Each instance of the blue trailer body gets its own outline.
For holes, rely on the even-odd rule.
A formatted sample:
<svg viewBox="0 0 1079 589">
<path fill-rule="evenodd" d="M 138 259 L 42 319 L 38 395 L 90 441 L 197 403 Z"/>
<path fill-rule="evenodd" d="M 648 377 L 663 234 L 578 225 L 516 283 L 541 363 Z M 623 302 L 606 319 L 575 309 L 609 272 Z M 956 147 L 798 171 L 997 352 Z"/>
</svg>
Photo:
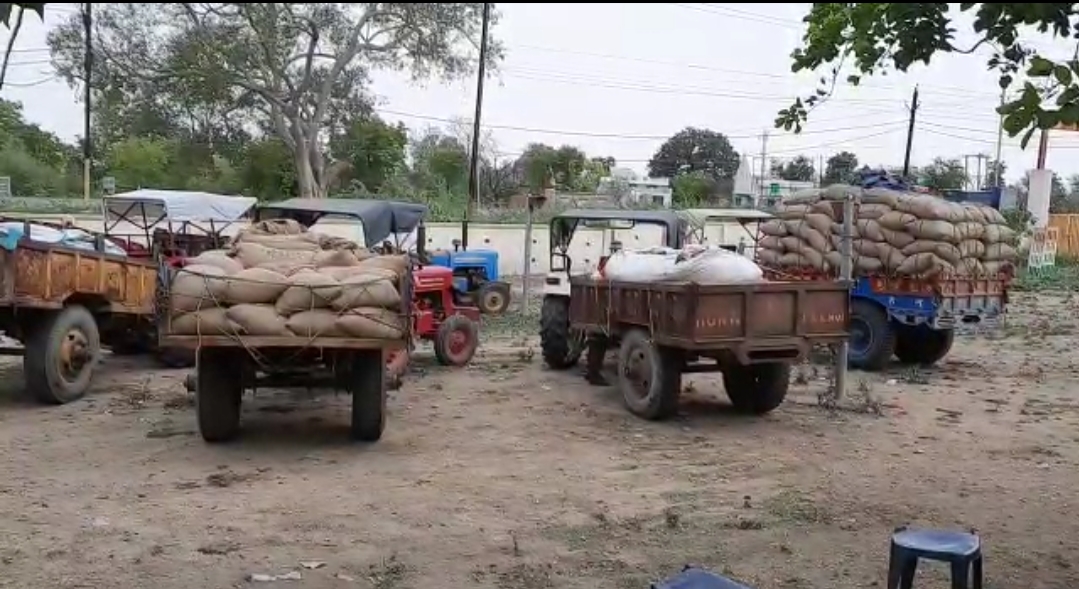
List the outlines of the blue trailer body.
<svg viewBox="0 0 1079 589">
<path fill-rule="evenodd" d="M 972 286 L 967 293 L 950 293 L 927 292 L 919 293 L 888 291 L 874 285 L 875 277 L 862 277 L 855 280 L 851 293 L 852 300 L 862 299 L 876 304 L 886 311 L 890 320 L 902 325 L 915 326 L 925 326 L 932 329 L 952 329 L 961 324 L 991 324 L 1000 318 L 1005 312 L 1007 294 L 1003 279 L 970 279 L 961 282 Z"/>
</svg>

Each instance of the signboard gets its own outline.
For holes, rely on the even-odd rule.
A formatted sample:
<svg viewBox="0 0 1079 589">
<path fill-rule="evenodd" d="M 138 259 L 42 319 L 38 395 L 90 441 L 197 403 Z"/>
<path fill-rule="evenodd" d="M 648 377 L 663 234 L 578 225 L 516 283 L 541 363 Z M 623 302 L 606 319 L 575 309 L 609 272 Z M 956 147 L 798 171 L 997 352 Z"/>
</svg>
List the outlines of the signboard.
<svg viewBox="0 0 1079 589">
<path fill-rule="evenodd" d="M 103 191 L 106 195 L 111 195 L 115 193 L 116 185 L 115 181 L 115 177 L 107 176 L 102 179 L 102 183 Z"/>
<path fill-rule="evenodd" d="M 769 190 L 769 195 L 775 197 L 780 195 L 780 184 L 774 182 L 770 183 Z"/>
</svg>

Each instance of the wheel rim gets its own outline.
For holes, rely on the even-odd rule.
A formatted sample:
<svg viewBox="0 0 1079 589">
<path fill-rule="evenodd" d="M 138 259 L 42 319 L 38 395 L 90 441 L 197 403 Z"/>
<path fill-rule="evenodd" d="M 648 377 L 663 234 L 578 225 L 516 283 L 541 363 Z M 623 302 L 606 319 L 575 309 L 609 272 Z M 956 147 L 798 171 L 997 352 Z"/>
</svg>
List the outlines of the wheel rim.
<svg viewBox="0 0 1079 589">
<path fill-rule="evenodd" d="M 446 349 L 447 357 L 455 364 L 464 363 L 467 359 L 471 345 L 471 340 L 470 335 L 465 329 L 461 328 L 450 332 L 447 341 Z"/>
<path fill-rule="evenodd" d="M 628 355 L 623 374 L 629 385 L 629 393 L 637 400 L 646 400 L 650 395 L 653 373 L 653 367 L 650 359 L 643 349 L 638 347 L 631 350 Z"/>
<path fill-rule="evenodd" d="M 58 373 L 65 382 L 70 383 L 79 379 L 89 364 L 91 357 L 89 350 L 89 342 L 87 337 L 81 330 L 71 329 L 64 337 L 61 343 L 57 359 L 59 368 Z"/>
<path fill-rule="evenodd" d="M 501 308 L 504 300 L 502 293 L 495 291 L 487 291 L 482 297 L 484 309 L 489 310 L 496 310 Z"/>
<path fill-rule="evenodd" d="M 860 318 L 856 317 L 852 317 L 850 323 L 850 350 L 854 355 L 859 356 L 866 354 L 873 342 L 873 334 L 867 322 Z"/>
</svg>

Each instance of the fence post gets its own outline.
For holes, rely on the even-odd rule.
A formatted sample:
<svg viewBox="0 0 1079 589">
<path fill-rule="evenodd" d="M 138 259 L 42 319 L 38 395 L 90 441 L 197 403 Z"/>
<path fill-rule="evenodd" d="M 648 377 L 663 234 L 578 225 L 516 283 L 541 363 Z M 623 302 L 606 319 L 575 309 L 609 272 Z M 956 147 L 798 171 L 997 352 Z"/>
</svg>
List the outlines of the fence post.
<svg viewBox="0 0 1079 589">
<path fill-rule="evenodd" d="M 852 279 L 853 268 L 852 251 L 852 239 L 854 214 L 854 195 L 849 192 L 845 196 L 843 207 L 843 227 L 840 248 L 841 259 L 839 280 L 849 287 Z M 838 345 L 835 357 L 835 402 L 841 400 L 845 394 L 847 383 L 848 370 L 849 340 L 845 339 Z"/>
</svg>

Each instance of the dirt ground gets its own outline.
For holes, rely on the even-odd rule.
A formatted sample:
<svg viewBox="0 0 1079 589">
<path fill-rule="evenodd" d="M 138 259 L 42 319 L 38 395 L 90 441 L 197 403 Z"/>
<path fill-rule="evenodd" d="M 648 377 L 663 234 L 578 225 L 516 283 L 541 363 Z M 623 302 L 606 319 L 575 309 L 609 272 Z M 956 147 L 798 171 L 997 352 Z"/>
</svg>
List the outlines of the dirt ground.
<svg viewBox="0 0 1079 589">
<path fill-rule="evenodd" d="M 45 408 L 20 401 L 21 371 L 17 362 L 5 359 L 0 421 L 0 587 L 184 588 L 271 587 L 478 588 L 642 588 L 690 563 L 705 565 L 763 589 L 884 587 L 889 532 L 897 525 L 912 523 L 951 528 L 975 527 L 984 535 L 988 588 L 1058 589 L 1079 584 L 1075 555 L 1079 553 L 1079 371 L 1079 306 L 1075 297 L 1020 295 L 1002 332 L 965 337 L 939 368 L 852 375 L 851 391 L 842 409 L 819 407 L 816 395 L 827 385 L 825 368 L 800 367 L 791 399 L 772 415 L 758 419 L 732 416 L 714 374 L 689 378 L 682 414 L 670 423 L 648 423 L 628 415 L 614 389 L 589 387 L 578 374 L 546 371 L 525 341 L 495 332 L 472 368 L 448 371 L 424 362 L 393 396 L 386 437 L 369 446 L 347 443 L 348 398 L 265 392 L 245 403 L 243 440 L 212 447 L 198 437 L 182 371 L 157 370 L 144 361 L 108 358 L 91 397 L 68 406 Z M 947 587 L 943 569 L 932 568 L 922 586 Z"/>
</svg>

